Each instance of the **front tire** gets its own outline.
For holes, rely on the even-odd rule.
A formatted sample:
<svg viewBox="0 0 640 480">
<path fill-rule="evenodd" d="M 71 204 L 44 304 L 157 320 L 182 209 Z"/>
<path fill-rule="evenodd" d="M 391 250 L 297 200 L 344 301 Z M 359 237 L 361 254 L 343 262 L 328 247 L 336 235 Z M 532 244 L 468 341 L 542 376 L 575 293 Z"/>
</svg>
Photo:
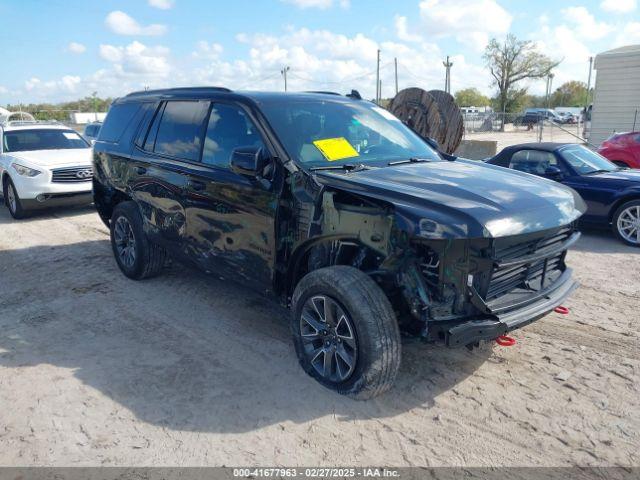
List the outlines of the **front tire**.
<svg viewBox="0 0 640 480">
<path fill-rule="evenodd" d="M 167 256 L 165 249 L 149 241 L 143 229 L 143 222 L 135 202 L 127 201 L 117 205 L 113 212 L 110 223 L 110 234 L 112 249 L 118 266 L 124 275 L 135 280 L 140 280 L 158 275 L 164 266 Z"/>
<path fill-rule="evenodd" d="M 11 179 L 7 177 L 4 182 L 3 194 L 5 203 L 11 215 L 15 219 L 21 219 L 26 217 L 27 211 L 23 208 L 21 200 L 13 183 Z"/>
<path fill-rule="evenodd" d="M 390 389 L 393 384 L 399 368 L 401 355 L 400 334 L 394 312 L 385 294 L 371 278 L 355 268 L 346 266 L 334 266 L 313 271 L 305 276 L 296 287 L 292 300 L 291 327 L 295 349 L 302 368 L 325 387 L 359 400 L 370 399 Z"/>
<path fill-rule="evenodd" d="M 640 247 L 640 200 L 632 200 L 621 205 L 617 210 L 613 216 L 612 223 L 612 227 L 615 235 L 622 241 L 631 246 Z"/>
</svg>

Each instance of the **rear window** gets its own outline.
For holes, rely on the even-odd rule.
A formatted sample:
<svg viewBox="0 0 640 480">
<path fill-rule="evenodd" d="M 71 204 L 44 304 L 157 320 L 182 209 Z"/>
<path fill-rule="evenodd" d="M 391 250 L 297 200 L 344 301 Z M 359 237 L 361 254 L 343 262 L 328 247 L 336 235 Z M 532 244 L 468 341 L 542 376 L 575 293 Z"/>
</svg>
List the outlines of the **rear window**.
<svg viewBox="0 0 640 480">
<path fill-rule="evenodd" d="M 114 143 L 118 141 L 134 117 L 141 107 L 142 104 L 138 103 L 122 103 L 118 104 L 112 105 L 110 109 L 103 125 L 101 126 L 99 134 L 99 140 Z"/>
<path fill-rule="evenodd" d="M 199 161 L 204 129 L 204 123 L 208 112 L 209 102 L 187 101 L 169 101 L 166 105 L 160 121 L 155 141 L 154 152 L 191 161 Z"/>
<path fill-rule="evenodd" d="M 72 130 L 52 129 L 28 129 L 5 132 L 3 139 L 3 151 L 7 153 L 25 151 L 64 149 L 75 149 L 88 148 L 89 144 L 76 132 Z"/>
</svg>

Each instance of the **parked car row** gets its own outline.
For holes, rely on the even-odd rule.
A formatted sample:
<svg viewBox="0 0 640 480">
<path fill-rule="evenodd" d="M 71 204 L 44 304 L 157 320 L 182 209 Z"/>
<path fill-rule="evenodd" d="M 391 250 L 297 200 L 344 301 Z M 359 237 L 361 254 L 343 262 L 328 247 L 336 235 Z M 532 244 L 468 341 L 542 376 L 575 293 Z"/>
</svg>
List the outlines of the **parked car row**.
<svg viewBox="0 0 640 480">
<path fill-rule="evenodd" d="M 619 190 L 635 191 L 633 176 L 581 147 L 541 145 L 507 149 L 487 164 L 440 154 L 434 141 L 423 139 L 387 111 L 357 96 L 322 93 L 238 93 L 222 88 L 185 88 L 131 93 L 113 103 L 93 147 L 93 170 L 88 169 L 89 143 L 61 125 L 9 125 L 3 130 L 1 170 L 6 201 L 15 218 L 22 216 L 27 200 L 49 200 L 63 183 L 70 195 L 92 191 L 95 208 L 109 230 L 114 259 L 124 275 L 137 281 L 161 274 L 168 257 L 188 260 L 204 269 L 271 295 L 291 310 L 290 327 L 297 356 L 303 369 L 324 386 L 357 399 L 372 398 L 392 387 L 401 360 L 401 332 L 431 342 L 470 347 L 495 339 L 539 319 L 563 303 L 577 285 L 565 260 L 567 250 L 579 239 L 578 220 L 608 218 L 603 210 L 615 208 L 618 235 L 630 244 L 638 233 L 638 211 Z M 600 174 L 608 178 L 610 193 L 584 194 L 587 204 L 576 191 Z"/>
</svg>

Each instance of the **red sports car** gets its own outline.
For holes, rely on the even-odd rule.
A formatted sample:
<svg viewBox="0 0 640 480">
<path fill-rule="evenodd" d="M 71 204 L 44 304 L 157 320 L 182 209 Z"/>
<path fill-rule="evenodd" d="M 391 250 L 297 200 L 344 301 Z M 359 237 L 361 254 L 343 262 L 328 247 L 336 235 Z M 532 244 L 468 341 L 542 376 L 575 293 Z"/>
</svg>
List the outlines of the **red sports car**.
<svg viewBox="0 0 640 480">
<path fill-rule="evenodd" d="M 640 132 L 635 132 L 614 134 L 602 143 L 597 152 L 619 166 L 640 169 Z"/>
</svg>

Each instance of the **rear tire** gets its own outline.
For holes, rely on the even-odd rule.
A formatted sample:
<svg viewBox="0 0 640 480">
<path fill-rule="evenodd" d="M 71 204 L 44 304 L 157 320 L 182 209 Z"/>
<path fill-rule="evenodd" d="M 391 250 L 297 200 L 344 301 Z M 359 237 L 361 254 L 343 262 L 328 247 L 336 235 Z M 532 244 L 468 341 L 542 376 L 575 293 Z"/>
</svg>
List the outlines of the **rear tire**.
<svg viewBox="0 0 640 480">
<path fill-rule="evenodd" d="M 640 248 L 640 200 L 632 200 L 625 203 L 618 208 L 614 214 L 612 220 L 612 228 L 615 235 L 626 244 Z"/>
<path fill-rule="evenodd" d="M 292 300 L 291 328 L 296 352 L 303 369 L 325 387 L 358 400 L 370 399 L 390 389 L 393 384 L 399 368 L 401 356 L 401 341 L 397 321 L 392 307 L 383 291 L 370 277 L 355 268 L 346 266 L 334 266 L 313 271 L 305 276 L 296 287 Z M 331 365 L 327 368 L 327 354 Z M 348 356 L 353 362 L 345 361 Z"/>
<path fill-rule="evenodd" d="M 11 215 L 15 219 L 24 219 L 27 215 L 27 211 L 23 208 L 22 203 L 20 199 L 16 189 L 12 181 L 9 177 L 6 177 L 3 183 L 3 194 L 5 203 Z"/>
<path fill-rule="evenodd" d="M 165 249 L 149 241 L 143 229 L 143 222 L 137 206 L 134 202 L 129 201 L 118 204 L 114 209 L 110 224 L 110 233 L 112 249 L 117 263 L 123 274 L 129 278 L 136 280 L 140 280 L 158 275 L 164 266 L 167 258 L 167 253 Z"/>
</svg>

